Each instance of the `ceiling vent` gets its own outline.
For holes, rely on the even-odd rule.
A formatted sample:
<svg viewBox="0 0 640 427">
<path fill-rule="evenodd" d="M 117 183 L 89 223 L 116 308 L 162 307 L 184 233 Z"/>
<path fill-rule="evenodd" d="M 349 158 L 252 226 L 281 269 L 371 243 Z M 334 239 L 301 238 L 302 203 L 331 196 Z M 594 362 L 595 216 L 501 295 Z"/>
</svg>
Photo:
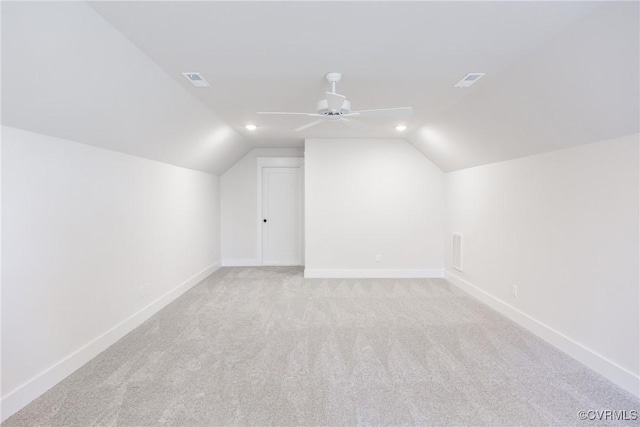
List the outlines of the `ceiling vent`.
<svg viewBox="0 0 640 427">
<path fill-rule="evenodd" d="M 487 73 L 469 73 L 471 74 L 467 74 L 464 78 L 454 85 L 454 87 L 459 88 L 465 88 L 469 87 L 476 82 Z"/>
<path fill-rule="evenodd" d="M 186 77 L 185 78 L 195 86 L 198 87 L 208 87 L 210 86 L 208 82 L 204 79 L 200 73 L 192 72 L 186 72 L 181 74 Z"/>
</svg>

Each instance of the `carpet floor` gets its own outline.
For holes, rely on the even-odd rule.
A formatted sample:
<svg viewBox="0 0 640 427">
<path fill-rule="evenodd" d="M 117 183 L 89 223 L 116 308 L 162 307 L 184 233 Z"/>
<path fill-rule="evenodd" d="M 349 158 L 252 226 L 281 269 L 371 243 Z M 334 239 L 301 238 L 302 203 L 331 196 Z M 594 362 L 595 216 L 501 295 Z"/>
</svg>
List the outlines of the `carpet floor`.
<svg viewBox="0 0 640 427">
<path fill-rule="evenodd" d="M 490 309 L 442 279 L 303 279 L 302 269 L 295 267 L 222 268 L 2 424 L 8 426 L 174 425 L 478 425 L 499 426 L 532 425 L 640 425 L 639 421 L 579 421 L 578 410 L 640 410 L 640 400 Z"/>
</svg>

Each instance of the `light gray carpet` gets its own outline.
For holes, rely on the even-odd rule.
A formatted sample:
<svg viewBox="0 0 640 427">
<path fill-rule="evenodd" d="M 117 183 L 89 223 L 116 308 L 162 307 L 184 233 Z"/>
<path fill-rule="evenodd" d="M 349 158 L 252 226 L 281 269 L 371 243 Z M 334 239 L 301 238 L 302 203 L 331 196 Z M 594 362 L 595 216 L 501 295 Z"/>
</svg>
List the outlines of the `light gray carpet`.
<svg viewBox="0 0 640 427">
<path fill-rule="evenodd" d="M 578 410 L 640 410 L 640 401 L 441 279 L 303 279 L 301 268 L 223 268 L 197 286 L 7 421 L 5 426 L 36 425 L 321 425 L 579 425 Z M 586 421 L 582 425 L 640 425 L 636 422 Z"/>
</svg>

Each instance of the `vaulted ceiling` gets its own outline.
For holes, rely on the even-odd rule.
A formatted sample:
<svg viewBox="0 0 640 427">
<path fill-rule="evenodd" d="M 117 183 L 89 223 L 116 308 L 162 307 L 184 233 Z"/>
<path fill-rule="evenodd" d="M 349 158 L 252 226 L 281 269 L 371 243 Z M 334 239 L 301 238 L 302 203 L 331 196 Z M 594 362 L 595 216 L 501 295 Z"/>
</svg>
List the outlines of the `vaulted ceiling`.
<svg viewBox="0 0 640 427">
<path fill-rule="evenodd" d="M 3 124 L 14 126 L 213 173 L 222 173 L 253 147 L 297 147 L 308 137 L 399 137 L 393 126 L 401 122 L 409 126 L 403 135 L 443 170 L 455 170 L 639 132 L 639 3 L 635 2 L 136 2 L 84 2 L 2 3 L 2 58 Z M 344 74 L 337 91 L 347 96 L 355 109 L 413 106 L 415 113 L 411 117 L 363 119 L 367 127 L 352 128 L 340 123 L 324 123 L 301 132 L 291 130 L 311 120 L 305 117 L 260 116 L 257 111 L 311 111 L 329 87 L 323 75 L 334 70 Z M 467 90 L 452 87 L 470 71 L 488 74 Z M 212 84 L 207 88 L 194 88 L 180 73 L 198 71 Z M 252 133 L 243 127 L 250 122 L 260 127 Z"/>
</svg>

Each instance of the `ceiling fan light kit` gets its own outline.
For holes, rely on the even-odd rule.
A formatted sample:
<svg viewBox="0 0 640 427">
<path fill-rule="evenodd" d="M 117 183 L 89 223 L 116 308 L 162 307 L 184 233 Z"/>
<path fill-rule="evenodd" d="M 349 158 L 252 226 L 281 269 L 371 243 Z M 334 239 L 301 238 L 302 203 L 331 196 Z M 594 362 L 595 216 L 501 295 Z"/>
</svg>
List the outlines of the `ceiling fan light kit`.
<svg viewBox="0 0 640 427">
<path fill-rule="evenodd" d="M 316 120 L 294 129 L 294 131 L 298 132 L 327 121 L 340 121 L 349 125 L 356 125 L 359 123 L 351 118 L 353 117 L 394 116 L 412 114 L 414 110 L 410 107 L 402 107 L 352 111 L 350 101 L 343 95 L 336 93 L 336 84 L 341 80 L 342 74 L 334 71 L 326 75 L 326 79 L 331 85 L 331 91 L 325 93 L 325 98 L 317 102 L 316 108 L 316 112 L 312 113 L 288 112 L 258 112 L 258 114 L 277 115 L 302 115 L 310 117 L 316 117 Z"/>
</svg>

